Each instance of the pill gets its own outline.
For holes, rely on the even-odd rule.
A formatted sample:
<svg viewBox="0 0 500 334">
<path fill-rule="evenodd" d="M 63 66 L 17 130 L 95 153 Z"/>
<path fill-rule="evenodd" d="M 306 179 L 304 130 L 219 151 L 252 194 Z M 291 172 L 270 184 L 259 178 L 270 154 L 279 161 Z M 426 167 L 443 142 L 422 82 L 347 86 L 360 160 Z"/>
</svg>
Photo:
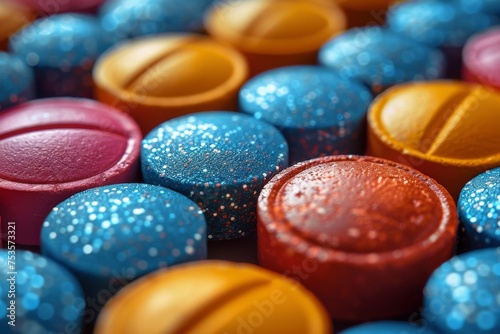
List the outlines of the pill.
<svg viewBox="0 0 500 334">
<path fill-rule="evenodd" d="M 252 1 L 237 0 L 217 2 L 206 14 L 205 27 L 209 34 L 216 39 L 233 46 L 245 54 L 249 62 L 251 76 L 273 68 L 284 66 L 316 63 L 317 53 L 322 44 L 335 35 L 346 28 L 346 18 L 341 10 L 334 2 L 294 0 L 256 0 Z"/>
<path fill-rule="evenodd" d="M 457 334 L 482 333 L 491 334 L 500 332 L 500 303 L 498 299 L 498 294 L 500 290 L 500 248 L 490 248 L 465 253 L 450 260 L 440 266 L 431 276 L 424 290 L 424 308 L 423 313 L 425 322 L 429 327 L 434 328 L 440 333 L 446 334 L 450 333 Z"/>
<path fill-rule="evenodd" d="M 19 250 L 0 250 L 0 332 L 5 333 L 73 333 L 82 331 L 83 316 L 85 307 L 85 302 L 82 290 L 76 278 L 62 266 L 47 258 L 31 252 Z"/>
<path fill-rule="evenodd" d="M 170 32 L 199 32 L 203 31 L 203 15 L 207 7 L 215 0 L 192 0 L 188 1 L 168 0 L 117 0 L 105 2 L 99 11 L 101 22 L 105 30 L 113 34 L 120 39 Z"/>
<path fill-rule="evenodd" d="M 374 322 L 366 323 L 356 326 L 350 328 L 346 330 L 340 332 L 339 334 L 438 334 L 437 332 L 427 327 L 418 325 L 417 323 L 404 322 L 400 321 L 380 321 Z"/>
<path fill-rule="evenodd" d="M 463 79 L 467 81 L 479 83 L 493 88 L 499 90 L 500 88 L 500 67 L 499 63 L 500 55 L 500 29 L 495 28 L 475 36 L 468 41 L 464 49 L 463 70 Z"/>
<path fill-rule="evenodd" d="M 392 9 L 388 16 L 388 25 L 390 29 L 410 39 L 436 47 L 439 47 L 445 53 L 447 60 L 447 64 L 446 77 L 457 79 L 461 77 L 462 59 L 462 50 L 468 38 L 477 33 L 487 29 L 492 26 L 498 24 L 500 21 L 496 16 L 481 12 L 476 12 L 472 1 L 468 2 L 448 1 L 423 0 L 403 2 Z"/>
<path fill-rule="evenodd" d="M 461 224 L 464 230 L 463 241 L 464 246 L 463 249 L 473 249 L 500 246 L 500 219 L 499 215 L 500 211 L 500 168 L 495 168 L 479 175 L 467 183 L 460 193 L 458 204 L 458 211 Z"/>
<path fill-rule="evenodd" d="M 27 101 L 35 97 L 34 78 L 33 70 L 25 64 L 22 60 L 17 57 L 0 51 L 0 112 L 8 108 Z"/>
<path fill-rule="evenodd" d="M 0 22 L 3 22 L 0 26 L 0 50 L 7 50 L 8 46 L 8 42 L 11 36 L 24 26 L 30 23 L 33 19 L 34 14 L 24 7 L 18 6 L 20 5 L 13 1 L 8 2 L 6 1 L 0 1 Z"/>
<path fill-rule="evenodd" d="M 312 294 L 301 286 L 276 274 L 252 265 L 218 261 L 202 261 L 159 271 L 145 277 L 125 288 L 110 301 L 99 317 L 95 330 L 95 334 L 112 333 L 141 333 L 146 327 L 149 334 L 182 333 L 252 333 L 256 334 L 273 333 L 301 334 L 305 333 L 324 334 L 332 333 L 330 321 L 324 308 Z"/>
<path fill-rule="evenodd" d="M 440 50 L 412 40 L 381 27 L 368 27 L 366 28 L 355 28 L 335 37 L 324 45 L 319 52 L 319 63 L 333 70 L 343 78 L 355 79 L 361 81 L 370 87 L 376 94 L 396 84 L 410 81 L 431 80 L 443 77 L 445 69 L 445 58 Z"/>
<path fill-rule="evenodd" d="M 422 289 L 434 269 L 451 257 L 458 223 L 455 204 L 446 190 L 430 178 L 411 168 L 385 160 L 359 156 L 332 156 L 310 160 L 297 164 L 283 171 L 266 184 L 258 199 L 258 249 L 259 265 L 298 280 L 321 300 L 334 320 L 358 322 L 391 318 L 406 315 L 417 310 L 422 300 Z"/>
<path fill-rule="evenodd" d="M 172 118 L 194 112 L 213 110 L 235 110 L 237 106 L 237 97 L 239 89 L 247 78 L 247 66 L 244 57 L 231 48 L 222 45 L 207 37 L 191 34 L 177 34 L 137 39 L 132 42 L 114 48 L 100 58 L 94 71 L 94 78 L 97 88 L 96 95 L 98 100 L 118 108 L 131 115 L 139 124 L 145 134 L 163 122 Z"/>
<path fill-rule="evenodd" d="M 111 45 L 112 41 L 100 26 L 99 21 L 93 16 L 78 14 L 61 14 L 39 19 L 12 36 L 10 43 L 10 51 L 19 57 L 35 70 L 37 93 L 38 98 L 67 96 L 93 98 L 92 68 L 97 57 Z"/>
<path fill-rule="evenodd" d="M 207 112 L 184 116 L 165 122 L 147 135 L 143 141 L 141 155 L 143 179 L 146 183 L 164 186 L 187 196 L 202 208 L 206 217 L 208 228 L 208 239 L 213 240 L 232 239 L 245 236 L 256 230 L 256 204 L 258 195 L 265 183 L 281 170 L 288 166 L 288 146 L 284 138 L 276 128 L 269 124 L 246 115 L 233 112 Z"/>
<path fill-rule="evenodd" d="M 41 15 L 48 15 L 60 13 L 65 12 L 90 12 L 94 11 L 100 5 L 107 0 L 16 0 L 19 2 L 37 11 Z M 111 1 L 115 0 L 108 0 Z"/>
<path fill-rule="evenodd" d="M 87 297 L 96 299 L 101 305 L 128 282 L 160 268 L 185 262 L 206 259 L 206 225 L 203 213 L 197 205 L 184 196 L 164 187 L 142 184 L 116 184 L 91 189 L 76 194 L 56 206 L 45 220 L 41 234 L 41 243 L 42 253 L 67 267 L 80 281 Z"/>
<path fill-rule="evenodd" d="M 10 109 L 0 114 L 0 211 L 3 220 L 16 222 L 16 242 L 25 245 L 39 245 L 40 231 L 43 221 L 55 205 L 76 193 L 89 188 L 108 184 L 135 181 L 138 175 L 141 134 L 136 123 L 126 115 L 114 109 L 91 100 L 81 99 L 55 98 L 28 102 Z M 6 236 L 6 226 L 2 225 L 3 235 Z"/>
<path fill-rule="evenodd" d="M 286 139 L 289 146 L 290 164 L 322 156 L 336 154 L 362 154 L 365 148 L 366 114 L 372 99 L 371 93 L 366 87 L 355 81 L 341 78 L 334 73 L 318 66 L 294 66 L 280 68 L 263 73 L 255 77 L 246 83 L 240 92 L 240 110 L 257 118 L 271 123 L 281 131 Z"/>
<path fill-rule="evenodd" d="M 372 25 L 382 25 L 385 23 L 386 15 L 390 5 L 398 2 L 395 0 L 334 0 L 339 4 L 346 14 L 349 26 L 352 27 Z"/>
<path fill-rule="evenodd" d="M 456 200 L 465 183 L 480 173 L 500 165 L 500 137 L 496 135 L 500 129 L 500 122 L 497 106 L 500 102 L 500 95 L 481 86 L 452 81 L 438 81 L 436 82 L 414 83 L 397 86 L 385 92 L 371 105 L 368 115 L 368 154 L 408 165 L 433 178 L 446 188 Z"/>
</svg>

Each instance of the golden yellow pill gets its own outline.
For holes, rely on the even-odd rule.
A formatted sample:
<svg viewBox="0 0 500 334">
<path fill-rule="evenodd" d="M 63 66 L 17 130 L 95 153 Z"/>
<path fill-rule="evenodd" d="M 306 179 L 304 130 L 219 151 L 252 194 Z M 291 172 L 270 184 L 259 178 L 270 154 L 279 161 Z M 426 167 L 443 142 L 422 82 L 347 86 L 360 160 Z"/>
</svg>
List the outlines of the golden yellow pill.
<svg viewBox="0 0 500 334">
<path fill-rule="evenodd" d="M 219 261 L 202 261 L 159 271 L 143 278 L 127 287 L 110 300 L 100 315 L 95 330 L 95 334 L 135 334 L 139 333 L 158 334 L 180 333 L 184 334 L 239 333 L 266 334 L 271 333 L 302 334 L 332 334 L 330 319 L 320 302 L 307 290 L 300 285 L 279 275 L 253 265 Z"/>
</svg>

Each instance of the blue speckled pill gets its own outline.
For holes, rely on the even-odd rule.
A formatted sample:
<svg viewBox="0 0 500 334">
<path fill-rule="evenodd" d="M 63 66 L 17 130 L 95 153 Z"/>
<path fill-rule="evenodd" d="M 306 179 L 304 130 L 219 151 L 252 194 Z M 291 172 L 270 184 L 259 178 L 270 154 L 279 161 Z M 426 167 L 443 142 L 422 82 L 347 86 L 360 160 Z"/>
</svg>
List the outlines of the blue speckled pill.
<svg viewBox="0 0 500 334">
<path fill-rule="evenodd" d="M 346 330 L 340 332 L 339 334 L 437 334 L 437 332 L 430 328 L 424 327 L 426 326 L 421 326 L 415 323 L 396 321 L 379 321 L 375 322 L 366 323 L 352 327 Z"/>
<path fill-rule="evenodd" d="M 424 290 L 424 307 L 423 314 L 425 322 L 435 328 L 441 333 L 466 334 L 478 333 L 489 334 L 500 334 L 500 248 L 489 248 L 465 253 L 450 260 L 441 265 L 431 276 Z"/>
<path fill-rule="evenodd" d="M 370 86 L 373 92 L 378 93 L 396 84 L 418 80 L 434 80 L 443 76 L 445 69 L 445 57 L 439 49 L 420 43 L 381 27 L 354 28 L 328 41 L 319 51 L 319 63 L 333 70 L 343 78 L 356 79 Z"/>
<path fill-rule="evenodd" d="M 287 140 L 289 147 L 290 164 L 326 155 L 341 154 L 363 154 L 365 138 L 365 118 L 368 107 L 372 99 L 370 91 L 362 84 L 349 79 L 343 79 L 331 71 L 319 66 L 296 66 L 275 69 L 256 76 L 245 84 L 239 94 L 240 109 L 243 112 L 270 123 L 279 129 Z"/>
<path fill-rule="evenodd" d="M 93 98 L 93 85 L 91 72 L 95 61 L 113 42 L 101 27 L 97 18 L 88 15 L 72 14 L 61 14 L 40 19 L 29 25 L 13 36 L 10 41 L 10 51 L 19 57 L 35 70 L 37 94 L 38 98 L 65 96 Z"/>
<path fill-rule="evenodd" d="M 249 116 L 233 112 L 204 112 L 181 117 L 165 122 L 149 133 L 143 141 L 141 155 L 143 175 L 145 182 L 168 187 L 189 197 L 203 209 L 207 220 L 209 239 L 214 240 L 232 239 L 248 235 L 256 229 L 256 202 L 262 187 L 276 174 L 288 166 L 288 146 L 282 134 L 272 125 Z"/>
<path fill-rule="evenodd" d="M 55 262 L 40 255 L 25 251 L 18 250 L 14 252 L 0 249 L 0 333 L 24 333 L 28 334 L 41 333 L 78 333 L 82 332 L 83 315 L 85 307 L 85 302 L 82 290 L 76 278 L 64 268 Z"/>
<path fill-rule="evenodd" d="M 99 13 L 102 24 L 105 30 L 113 34 L 120 39 L 130 38 L 147 35 L 151 35 L 169 32 L 201 32 L 203 29 L 203 15 L 207 7 L 215 0 L 190 0 L 186 1 L 172 0 L 112 0 L 105 3 L 101 8 Z"/>
<path fill-rule="evenodd" d="M 496 16 L 478 11 L 472 3 L 455 1 L 420 0 L 404 2 L 393 8 L 388 16 L 388 25 L 393 31 L 413 40 L 433 46 L 438 47 L 445 53 L 447 62 L 447 77 L 452 78 L 460 78 L 461 73 L 462 55 L 462 49 L 468 38 L 477 33 L 487 29 L 492 26 L 500 22 Z"/>
<path fill-rule="evenodd" d="M 460 194 L 458 205 L 458 211 L 461 224 L 463 229 L 462 242 L 461 249 L 474 249 L 500 246 L 500 168 L 496 168 L 485 172 L 477 176 L 466 184 Z"/>
<path fill-rule="evenodd" d="M 34 81 L 34 77 L 33 70 L 29 67 L 19 58 L 8 53 L 0 52 L 0 112 L 8 108 L 35 98 Z"/>
<path fill-rule="evenodd" d="M 473 13 L 482 12 L 490 14 L 496 14 L 496 15 L 500 14 L 500 1 L 496 0 L 459 0 L 461 4 L 465 7 L 466 11 Z"/>
<path fill-rule="evenodd" d="M 42 253 L 62 264 L 75 274 L 81 283 L 86 295 L 97 300 L 98 309 L 103 306 L 108 299 L 128 282 L 160 268 L 190 261 L 206 259 L 206 223 L 202 212 L 198 206 L 183 195 L 162 187 L 144 184 L 118 184 L 91 189 L 77 194 L 56 206 L 44 222 L 41 234 Z"/>
</svg>

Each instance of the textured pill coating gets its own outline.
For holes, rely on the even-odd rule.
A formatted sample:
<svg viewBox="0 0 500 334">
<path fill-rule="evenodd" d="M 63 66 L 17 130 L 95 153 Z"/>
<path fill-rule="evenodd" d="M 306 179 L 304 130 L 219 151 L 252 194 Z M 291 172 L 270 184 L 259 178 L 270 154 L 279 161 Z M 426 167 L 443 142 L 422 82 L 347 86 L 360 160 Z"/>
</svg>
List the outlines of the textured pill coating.
<svg viewBox="0 0 500 334">
<path fill-rule="evenodd" d="M 112 295 L 128 282 L 145 275 L 160 268 L 186 262 L 206 259 L 206 225 L 203 213 L 198 206 L 183 195 L 162 187 L 143 184 L 119 184 L 95 188 L 76 194 L 55 207 L 45 220 L 41 234 L 42 253 L 60 263 L 73 272 L 81 282 L 86 295 L 101 301 L 105 295 Z"/>
<path fill-rule="evenodd" d="M 433 180 L 413 169 L 384 160 L 368 157 L 346 156 L 334 156 L 316 159 L 297 164 L 285 170 L 272 179 L 264 188 L 259 198 L 258 213 L 259 263 L 264 267 L 296 278 L 318 296 L 335 319 L 353 321 L 384 319 L 409 313 L 418 307 L 422 297 L 421 292 L 426 281 L 434 269 L 451 256 L 457 227 L 456 207 L 448 193 Z"/>
<path fill-rule="evenodd" d="M 328 39 L 345 29 L 346 23 L 345 16 L 341 10 L 334 2 L 293 0 L 260 0 L 250 1 L 239 0 L 216 3 L 206 14 L 205 25 L 209 34 L 216 39 L 233 46 L 244 53 L 249 61 L 251 76 L 273 68 L 290 65 L 309 64 L 315 64 L 317 51 Z"/>
<path fill-rule="evenodd" d="M 140 147 L 141 133 L 136 123 L 126 115 L 114 109 L 94 101 L 83 99 L 57 99 L 37 100 L 20 105 L 0 114 L 0 211 L 5 221 L 15 221 L 17 225 L 17 243 L 35 245 L 39 244 L 39 232 L 44 219 L 54 206 L 73 194 L 86 189 L 102 185 L 136 180 Z"/>
<path fill-rule="evenodd" d="M 481 250 L 472 251 L 453 258 L 440 266 L 431 276 L 424 290 L 424 320 L 430 327 L 443 334 L 463 334 L 476 333 L 495 334 L 500 332 L 500 301 L 498 297 L 500 289 L 500 248 L 490 248 Z"/>
<path fill-rule="evenodd" d="M 289 146 L 290 165 L 303 161 L 322 156 L 336 154 L 363 154 L 365 143 L 365 123 L 367 110 L 372 98 L 371 94 L 365 86 L 353 80 L 341 78 L 337 75 L 318 66 L 294 66 L 276 69 L 258 75 L 245 84 L 240 92 L 240 110 L 259 119 L 269 122 L 278 128 L 284 135 Z"/>
<path fill-rule="evenodd" d="M 416 83 L 401 85 L 387 91 L 372 104 L 368 116 L 368 154 L 406 164 L 434 178 L 448 190 L 456 200 L 465 183 L 482 172 L 500 165 L 500 137 L 496 135 L 500 129 L 500 119 L 497 106 L 500 102 L 500 94 L 481 86 L 451 81 L 436 81 L 438 82 Z"/>
<path fill-rule="evenodd" d="M 179 192 L 190 198 L 202 208 L 206 216 L 208 228 L 208 238 L 214 240 L 232 239 L 248 235 L 255 230 L 257 197 L 264 184 L 280 171 L 288 166 L 288 146 L 284 138 L 278 130 L 269 124 L 246 115 L 233 112 L 206 112 L 181 117 L 165 122 L 147 135 L 143 141 L 141 155 L 143 178 L 146 183 L 164 186 Z"/>
<path fill-rule="evenodd" d="M 257 266 L 218 261 L 203 261 L 156 272 L 134 283 L 123 290 L 108 303 L 98 319 L 95 334 L 114 333 L 138 333 L 148 327 L 148 333 L 154 334 L 235 333 L 255 333 L 326 334 L 332 332 L 330 321 L 324 308 L 312 294 L 301 286 Z"/>
<path fill-rule="evenodd" d="M 8 108 L 35 98 L 34 75 L 33 70 L 29 67 L 19 58 L 4 52 L 0 52 L 0 112 Z"/>
<path fill-rule="evenodd" d="M 76 331 L 81 331 L 83 327 L 83 321 L 85 306 L 85 299 L 81 288 L 75 277 L 65 268 L 50 259 L 31 252 L 18 250 L 14 252 L 0 249 L 0 332 L 5 333 L 66 333 L 69 327 Z"/>
<path fill-rule="evenodd" d="M 130 114 L 140 125 L 143 133 L 147 133 L 166 120 L 192 112 L 212 110 L 231 110 L 237 107 L 237 92 L 247 77 L 247 65 L 243 57 L 236 51 L 200 35 L 184 34 L 143 38 L 121 45 L 111 50 L 100 58 L 94 71 L 94 79 L 96 83 L 98 100 L 117 107 Z"/>
</svg>

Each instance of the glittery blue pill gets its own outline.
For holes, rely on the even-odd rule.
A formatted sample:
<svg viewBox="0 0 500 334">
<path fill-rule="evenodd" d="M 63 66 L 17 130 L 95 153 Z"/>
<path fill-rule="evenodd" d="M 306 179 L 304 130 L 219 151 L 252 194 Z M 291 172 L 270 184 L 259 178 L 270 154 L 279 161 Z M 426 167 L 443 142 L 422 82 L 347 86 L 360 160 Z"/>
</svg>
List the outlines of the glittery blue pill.
<svg viewBox="0 0 500 334">
<path fill-rule="evenodd" d="M 282 132 L 288 143 L 290 160 L 291 164 L 327 155 L 338 154 L 359 154 L 363 153 L 365 125 L 365 116 L 372 97 L 368 89 L 361 84 L 349 79 L 343 79 L 331 71 L 318 66 L 296 66 L 275 69 L 261 74 L 247 82 L 240 91 L 239 98 L 241 111 L 272 124 Z"/>
<path fill-rule="evenodd" d="M 319 53 L 319 63 L 333 70 L 343 78 L 356 79 L 363 82 L 372 88 L 377 93 L 384 89 L 399 83 L 417 80 L 434 80 L 443 76 L 445 68 L 445 57 L 439 49 L 420 43 L 381 27 L 369 27 L 352 29 L 332 39 L 323 46 Z"/>
<path fill-rule="evenodd" d="M 214 0 L 191 0 L 187 1 L 171 0 L 113 0 L 105 3 L 101 8 L 99 13 L 102 24 L 105 30 L 113 34 L 120 39 L 170 32 L 198 32 L 203 30 L 203 15 L 206 9 Z"/>
<path fill-rule="evenodd" d="M 390 321 L 377 321 L 379 322 L 364 323 L 366 324 L 359 325 L 340 332 L 339 334 L 437 334 L 437 332 L 429 328 L 424 327 L 417 324 L 408 322 Z"/>
<path fill-rule="evenodd" d="M 500 1 L 496 0 L 459 0 L 461 4 L 466 12 L 473 13 L 482 12 L 490 14 L 500 14 Z"/>
<path fill-rule="evenodd" d="M 420 0 L 405 2 L 393 8 L 388 16 L 388 25 L 391 30 L 413 40 L 433 46 L 441 48 L 444 52 L 447 58 L 447 76 L 453 78 L 459 78 L 461 73 L 462 55 L 462 49 L 468 38 L 477 33 L 483 31 L 500 22 L 497 17 L 474 9 L 473 5 L 467 6 L 457 1 Z"/>
<path fill-rule="evenodd" d="M 207 220 L 208 230 L 208 239 L 221 240 L 243 237 L 256 229 L 256 202 L 261 189 L 273 176 L 288 166 L 288 146 L 284 138 L 276 128 L 269 124 L 246 115 L 232 112 L 206 112 L 181 117 L 165 122 L 149 133 L 143 141 L 141 153 L 143 175 L 145 182 L 171 188 L 189 197 L 203 209 Z"/>
<path fill-rule="evenodd" d="M 144 184 L 119 184 L 96 188 L 76 194 L 54 208 L 44 222 L 41 235 L 41 247 L 44 254 L 62 264 L 75 274 L 82 284 L 86 295 L 96 301 L 97 309 L 103 306 L 107 300 L 128 282 L 160 268 L 186 262 L 205 259 L 207 255 L 206 244 L 206 225 L 204 215 L 197 205 L 184 196 L 166 188 Z"/>
<path fill-rule="evenodd" d="M 34 74 L 32 69 L 25 64 L 22 60 L 15 56 L 0 51 L 0 112 L 8 108 L 27 101 L 35 97 L 34 84 Z"/>
<path fill-rule="evenodd" d="M 496 168 L 479 175 L 467 183 L 460 193 L 458 204 L 458 210 L 459 216 L 463 229 L 463 245 L 462 249 L 473 249 L 489 247 L 500 247 L 500 168 Z"/>
<path fill-rule="evenodd" d="M 10 51 L 18 56 L 35 70 L 36 85 L 38 97 L 72 96 L 79 97 L 93 97 L 91 71 L 97 57 L 112 45 L 112 41 L 101 27 L 97 18 L 88 15 L 70 14 L 62 14 L 40 19 L 29 25 L 13 36 L 10 41 Z"/>
<path fill-rule="evenodd" d="M 424 306 L 423 315 L 426 323 L 435 328 L 441 333 L 466 334 L 476 333 L 495 334 L 500 333 L 500 248 L 489 248 L 465 253 L 450 260 L 441 265 L 431 276 L 424 290 Z"/>
<path fill-rule="evenodd" d="M 85 308 L 85 302 L 82 290 L 76 278 L 62 266 L 40 255 L 25 251 L 18 250 L 14 252 L 0 249 L 0 333 L 67 333 L 68 327 L 79 333 L 82 329 L 83 312 Z M 73 315 L 69 318 L 65 315 L 69 313 Z"/>
</svg>

